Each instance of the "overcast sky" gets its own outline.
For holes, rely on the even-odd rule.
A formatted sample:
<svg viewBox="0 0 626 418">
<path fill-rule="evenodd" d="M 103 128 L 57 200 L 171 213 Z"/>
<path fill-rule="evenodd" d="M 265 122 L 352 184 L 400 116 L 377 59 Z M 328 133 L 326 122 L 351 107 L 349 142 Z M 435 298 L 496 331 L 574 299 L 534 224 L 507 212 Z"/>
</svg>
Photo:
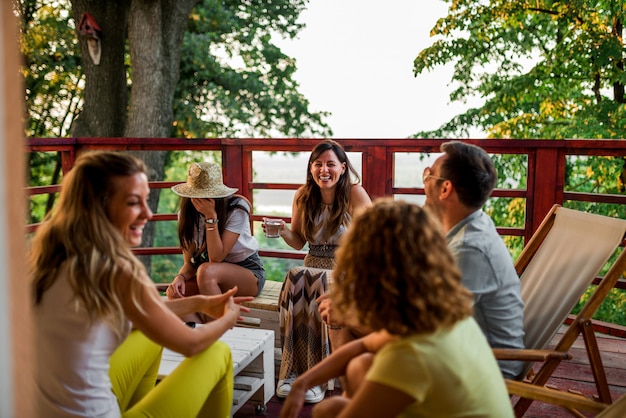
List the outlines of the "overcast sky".
<svg viewBox="0 0 626 418">
<path fill-rule="evenodd" d="M 383 1 L 363 0 L 312 0 L 300 17 L 306 27 L 295 41 L 278 42 L 285 53 L 296 58 L 298 69 L 296 76 L 303 93 L 309 100 L 314 111 L 329 111 L 333 114 L 327 120 L 334 132 L 334 138 L 403 138 L 421 130 L 435 129 L 468 106 L 449 102 L 451 69 L 439 67 L 436 71 L 413 77 L 413 61 L 421 50 L 431 45 L 433 41 L 429 34 L 437 19 L 446 15 L 446 5 L 440 0 L 389 0 Z"/>
</svg>

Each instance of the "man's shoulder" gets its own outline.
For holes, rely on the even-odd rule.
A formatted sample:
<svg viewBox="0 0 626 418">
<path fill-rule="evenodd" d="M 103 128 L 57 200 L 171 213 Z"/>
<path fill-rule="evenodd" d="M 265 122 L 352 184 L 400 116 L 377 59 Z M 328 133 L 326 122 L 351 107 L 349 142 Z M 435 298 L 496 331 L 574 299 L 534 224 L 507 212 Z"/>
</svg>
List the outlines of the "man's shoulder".
<svg viewBox="0 0 626 418">
<path fill-rule="evenodd" d="M 465 246 L 472 246 L 476 245 L 481 246 L 481 244 L 488 243 L 498 240 L 501 242 L 501 239 L 493 222 L 487 214 L 480 210 L 474 212 L 464 219 L 451 229 L 447 236 L 449 245 L 454 247 Z"/>
<path fill-rule="evenodd" d="M 454 232 L 456 233 L 448 236 L 448 247 L 452 253 L 457 259 L 461 257 L 471 257 L 474 263 L 479 261 L 474 258 L 481 256 L 487 264 L 505 262 L 512 265 L 511 255 L 490 217 L 481 210 L 472 214 L 470 219 Z"/>
</svg>

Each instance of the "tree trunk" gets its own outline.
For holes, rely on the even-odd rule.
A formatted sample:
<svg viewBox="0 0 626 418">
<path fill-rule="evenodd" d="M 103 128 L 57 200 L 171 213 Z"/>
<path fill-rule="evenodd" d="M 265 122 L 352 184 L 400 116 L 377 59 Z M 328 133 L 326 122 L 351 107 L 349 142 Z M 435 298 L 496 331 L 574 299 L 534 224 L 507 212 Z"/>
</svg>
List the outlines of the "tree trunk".
<svg viewBox="0 0 626 418">
<path fill-rule="evenodd" d="M 183 39 L 188 17 L 198 0 L 133 0 L 130 9 L 128 34 L 132 69 L 132 86 L 130 98 L 130 106 L 125 134 L 126 137 L 166 137 L 171 134 L 173 121 L 173 99 L 180 72 L 180 58 Z M 150 169 L 149 180 L 162 180 L 164 173 L 165 152 L 136 152 L 135 155 L 144 160 Z M 155 233 L 155 224 L 150 222 L 144 230 L 143 245 L 152 246 Z M 150 206 L 156 213 L 159 197 L 159 191 L 155 191 L 150 194 Z M 150 271 L 151 264 L 148 256 L 142 260 Z"/>
<path fill-rule="evenodd" d="M 83 68 L 86 78 L 83 110 L 72 126 L 72 136 L 97 137 L 168 137 L 172 131 L 173 117 L 173 99 L 180 72 L 180 57 L 188 16 L 199 0 L 72 0 L 72 13 L 78 29 L 83 13 L 89 13 L 101 29 L 100 37 L 101 57 L 99 65 L 95 65 L 89 54 L 87 39 L 79 34 Z M 150 181 L 163 179 L 165 152 L 135 152 L 148 165 Z M 129 42 L 132 80 L 130 103 L 126 77 L 127 71 L 124 61 L 127 36 Z M 151 246 L 154 238 L 154 224 L 150 222 L 144 232 L 144 245 Z M 150 195 L 150 206 L 154 212 L 158 208 L 159 193 L 155 192 Z M 150 260 L 143 260 L 149 270 Z"/>
<path fill-rule="evenodd" d="M 84 102 L 82 111 L 71 127 L 71 135 L 83 137 L 118 137 L 123 136 L 125 127 L 128 98 L 128 91 L 124 61 L 124 56 L 127 27 L 128 14 L 131 2 L 123 0 L 72 0 L 72 11 L 77 30 L 82 16 L 85 12 L 93 16 L 101 30 L 100 36 L 101 56 L 99 65 L 94 64 L 89 54 L 87 39 L 77 31 L 82 57 L 82 66 L 85 77 Z"/>
</svg>

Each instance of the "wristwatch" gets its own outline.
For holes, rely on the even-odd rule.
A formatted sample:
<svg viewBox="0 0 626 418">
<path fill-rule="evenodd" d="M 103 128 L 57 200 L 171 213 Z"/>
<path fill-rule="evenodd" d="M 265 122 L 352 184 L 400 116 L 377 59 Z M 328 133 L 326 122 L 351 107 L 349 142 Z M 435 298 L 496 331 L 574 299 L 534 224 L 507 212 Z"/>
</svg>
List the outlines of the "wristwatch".
<svg viewBox="0 0 626 418">
<path fill-rule="evenodd" d="M 218 219 L 208 218 L 205 220 L 206 224 L 212 224 L 210 225 L 216 224 L 218 223 Z"/>
</svg>

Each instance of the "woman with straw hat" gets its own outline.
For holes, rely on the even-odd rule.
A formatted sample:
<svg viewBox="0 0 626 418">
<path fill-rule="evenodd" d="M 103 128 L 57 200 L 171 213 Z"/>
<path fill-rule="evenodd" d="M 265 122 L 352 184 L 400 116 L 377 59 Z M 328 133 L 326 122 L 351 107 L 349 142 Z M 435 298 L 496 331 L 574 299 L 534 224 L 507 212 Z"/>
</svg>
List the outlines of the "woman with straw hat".
<svg viewBox="0 0 626 418">
<path fill-rule="evenodd" d="M 193 162 L 189 168 L 186 182 L 172 187 L 173 192 L 181 197 L 180 204 L 178 232 L 181 247 L 183 251 L 184 263 L 165 293 L 171 299 L 197 294 L 210 295 L 221 294 L 237 285 L 238 291 L 237 296 L 255 296 L 260 293 L 265 282 L 265 271 L 258 253 L 258 243 L 251 233 L 249 216 L 251 205 L 243 196 L 235 195 L 236 189 L 224 185 L 221 167 L 215 162 Z"/>
</svg>

